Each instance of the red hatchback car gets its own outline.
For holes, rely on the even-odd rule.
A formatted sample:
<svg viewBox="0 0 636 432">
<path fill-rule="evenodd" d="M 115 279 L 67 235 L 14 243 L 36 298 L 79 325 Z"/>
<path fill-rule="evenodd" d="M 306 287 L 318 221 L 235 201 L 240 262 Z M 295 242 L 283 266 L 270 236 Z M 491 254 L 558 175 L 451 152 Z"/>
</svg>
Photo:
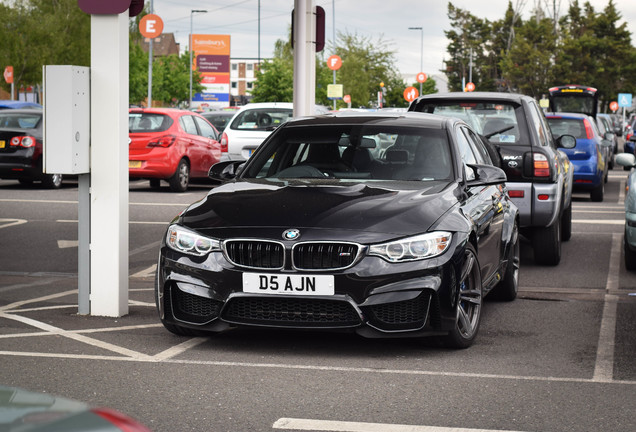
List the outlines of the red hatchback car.
<svg viewBox="0 0 636 432">
<path fill-rule="evenodd" d="M 180 192 L 186 191 L 191 178 L 207 178 L 209 168 L 221 159 L 221 146 L 218 140 L 218 131 L 202 116 L 190 111 L 165 108 L 134 108 L 129 110 L 129 178 L 149 179 L 151 187 L 159 187 L 161 179 L 169 183 L 171 191 Z"/>
</svg>

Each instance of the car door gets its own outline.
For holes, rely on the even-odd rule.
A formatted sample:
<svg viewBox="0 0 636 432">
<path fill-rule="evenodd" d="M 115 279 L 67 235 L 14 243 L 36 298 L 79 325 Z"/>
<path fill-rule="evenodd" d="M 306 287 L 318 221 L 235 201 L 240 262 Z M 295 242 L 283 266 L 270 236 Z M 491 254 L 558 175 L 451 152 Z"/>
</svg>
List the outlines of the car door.
<svg viewBox="0 0 636 432">
<path fill-rule="evenodd" d="M 206 141 L 200 135 L 195 120 L 195 116 L 189 115 L 184 115 L 179 119 L 185 134 L 184 139 L 185 141 L 184 150 L 190 162 L 190 173 L 191 177 L 204 177 L 207 170 L 205 166 L 209 167 L 211 164 L 211 160 Z"/>
<path fill-rule="evenodd" d="M 486 281 L 493 277 L 498 268 L 501 259 L 502 247 L 501 243 L 504 217 L 505 194 L 502 185 L 489 185 L 487 186 L 474 186 L 467 188 L 468 196 L 463 206 L 464 211 L 477 227 L 478 256 L 482 273 L 482 279 Z M 459 126 L 454 130 L 464 164 L 481 164 L 492 165 L 492 162 L 484 145 L 474 132 L 465 126 Z M 469 166 L 465 166 L 468 180 L 474 179 L 474 174 Z"/>
<path fill-rule="evenodd" d="M 217 130 L 206 120 L 202 117 L 194 116 L 194 119 L 198 128 L 199 139 L 205 153 L 204 157 L 202 159 L 202 169 L 206 176 L 210 166 L 220 161 L 221 155 L 221 147 Z"/>
</svg>

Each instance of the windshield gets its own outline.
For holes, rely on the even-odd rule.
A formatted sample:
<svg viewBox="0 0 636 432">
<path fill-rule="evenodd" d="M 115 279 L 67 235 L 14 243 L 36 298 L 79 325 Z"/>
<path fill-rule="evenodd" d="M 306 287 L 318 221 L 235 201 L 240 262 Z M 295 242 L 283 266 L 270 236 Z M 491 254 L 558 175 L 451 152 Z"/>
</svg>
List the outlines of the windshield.
<svg viewBox="0 0 636 432">
<path fill-rule="evenodd" d="M 261 150 L 252 157 L 241 178 L 276 178 L 280 179 L 297 178 L 306 178 L 368 180 L 395 180 L 418 181 L 449 180 L 453 174 L 453 166 L 448 138 L 444 130 L 408 127 L 372 126 L 348 125 L 323 126 L 288 128 L 273 136 Z"/>
<path fill-rule="evenodd" d="M 459 102 L 437 103 L 433 101 L 422 104 L 422 112 L 458 118 L 469 124 L 476 132 L 484 136 L 492 143 L 497 144 L 502 143 L 513 144 L 528 143 L 523 127 L 519 129 L 520 120 L 522 113 L 518 105 L 495 102 Z"/>
<path fill-rule="evenodd" d="M 595 100 L 593 96 L 581 95 L 563 94 L 565 95 L 552 95 L 553 112 L 560 112 L 582 113 L 592 115 L 594 111 Z"/>
<path fill-rule="evenodd" d="M 163 114 L 151 113 L 131 112 L 129 115 L 129 132 L 133 133 L 154 132 L 159 132 L 166 131 L 172 125 L 173 121 L 169 116 Z"/>
<path fill-rule="evenodd" d="M 292 118 L 294 110 L 285 108 L 256 108 L 254 109 L 247 109 L 237 115 L 230 127 L 237 130 L 260 130 L 264 131 L 280 125 Z"/>
<path fill-rule="evenodd" d="M 548 117 L 547 120 L 551 130 L 554 136 L 561 136 L 566 134 L 571 135 L 578 139 L 584 139 L 588 138 L 585 125 L 583 119 L 569 119 L 554 117 Z"/>
<path fill-rule="evenodd" d="M 0 128 L 27 129 L 32 129 L 36 128 L 41 120 L 42 115 L 37 113 L 18 113 L 6 111 L 0 111 Z"/>
</svg>

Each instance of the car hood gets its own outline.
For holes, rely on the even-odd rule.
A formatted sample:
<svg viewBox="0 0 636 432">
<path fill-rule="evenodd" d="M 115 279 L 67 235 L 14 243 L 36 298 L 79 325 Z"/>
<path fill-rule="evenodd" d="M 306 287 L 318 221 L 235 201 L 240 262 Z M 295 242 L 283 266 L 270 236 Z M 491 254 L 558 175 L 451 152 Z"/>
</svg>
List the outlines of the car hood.
<svg viewBox="0 0 636 432">
<path fill-rule="evenodd" d="M 181 214 L 180 223 L 203 234 L 218 238 L 243 237 L 263 237 L 280 239 L 284 230 L 290 228 L 299 229 L 304 240 L 325 239 L 325 230 L 330 231 L 327 237 L 364 243 L 378 241 L 425 232 L 445 213 L 457 204 L 454 185 L 443 182 L 418 183 L 410 182 L 345 183 L 337 181 L 312 181 L 287 182 L 257 181 L 236 181 L 215 188 L 202 200 L 192 205 Z"/>
</svg>

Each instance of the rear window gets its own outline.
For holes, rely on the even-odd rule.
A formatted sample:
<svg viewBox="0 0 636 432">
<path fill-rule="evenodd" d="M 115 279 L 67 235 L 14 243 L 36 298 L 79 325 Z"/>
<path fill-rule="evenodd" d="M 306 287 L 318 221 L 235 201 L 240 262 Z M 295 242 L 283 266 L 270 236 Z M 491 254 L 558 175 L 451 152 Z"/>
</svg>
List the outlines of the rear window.
<svg viewBox="0 0 636 432">
<path fill-rule="evenodd" d="M 152 113 L 139 113 L 133 112 L 129 114 L 129 132 L 132 133 L 155 132 L 160 132 L 168 130 L 173 122 L 172 118 L 164 114 Z"/>
<path fill-rule="evenodd" d="M 28 129 L 32 129 L 36 128 L 41 120 L 42 115 L 36 113 L 32 114 L 28 113 L 28 114 L 21 113 L 17 114 L 13 112 L 5 111 L 0 111 L 0 128 Z"/>
<path fill-rule="evenodd" d="M 499 102 L 463 101 L 439 102 L 433 101 L 421 103 L 417 108 L 418 111 L 462 119 L 478 133 L 486 137 L 492 144 L 527 144 L 529 141 L 525 127 L 519 127 L 523 124 L 523 112 L 519 105 Z"/>
<path fill-rule="evenodd" d="M 293 114 L 293 109 L 277 108 L 258 108 L 256 109 L 248 109 L 237 115 L 231 125 L 231 129 L 244 130 L 259 130 L 264 131 L 269 130 L 273 127 L 277 127 L 292 118 Z"/>
<path fill-rule="evenodd" d="M 586 133 L 585 126 L 582 119 L 576 119 L 554 118 L 549 117 L 547 120 L 552 132 L 554 136 L 561 136 L 566 134 L 571 135 L 578 139 L 587 139 Z"/>
</svg>

